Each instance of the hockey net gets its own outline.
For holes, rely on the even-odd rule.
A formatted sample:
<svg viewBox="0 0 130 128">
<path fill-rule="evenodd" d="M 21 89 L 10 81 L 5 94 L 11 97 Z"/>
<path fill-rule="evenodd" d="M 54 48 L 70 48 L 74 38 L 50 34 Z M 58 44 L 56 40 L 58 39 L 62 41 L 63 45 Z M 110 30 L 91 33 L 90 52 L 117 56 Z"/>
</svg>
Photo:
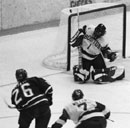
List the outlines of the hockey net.
<svg viewBox="0 0 130 128">
<path fill-rule="evenodd" d="M 108 40 L 110 46 L 113 50 L 118 51 L 121 57 L 125 57 L 125 53 L 126 25 L 126 7 L 124 4 L 110 3 L 97 3 L 93 4 L 90 4 L 71 8 L 67 8 L 62 10 L 61 13 L 60 23 L 55 44 L 52 51 L 51 52 L 43 61 L 44 66 L 48 67 L 49 68 L 55 69 L 70 70 L 73 66 L 74 65 L 78 64 L 78 52 L 77 48 L 72 48 L 70 45 L 70 40 L 79 28 L 81 28 L 85 25 L 87 25 L 92 24 L 96 26 L 100 23 L 102 23 L 106 26 L 107 30 L 107 42 Z"/>
</svg>

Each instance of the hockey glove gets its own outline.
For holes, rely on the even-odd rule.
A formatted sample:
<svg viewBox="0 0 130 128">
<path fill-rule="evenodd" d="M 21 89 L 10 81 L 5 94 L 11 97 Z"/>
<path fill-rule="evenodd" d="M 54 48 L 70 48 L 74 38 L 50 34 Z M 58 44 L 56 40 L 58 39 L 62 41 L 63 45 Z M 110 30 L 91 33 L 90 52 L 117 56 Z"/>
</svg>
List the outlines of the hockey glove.
<svg viewBox="0 0 130 128">
<path fill-rule="evenodd" d="M 83 34 L 86 34 L 86 27 L 88 26 L 84 25 L 82 31 L 83 29 Z"/>
<path fill-rule="evenodd" d="M 109 111 L 106 115 L 105 113 L 105 118 L 108 119 L 109 118 L 111 113 Z"/>
<path fill-rule="evenodd" d="M 109 62 L 113 62 L 117 57 L 117 56 L 116 52 L 112 52 L 108 54 L 108 59 L 111 61 Z"/>
<path fill-rule="evenodd" d="M 104 48 L 103 46 L 101 50 L 104 57 L 110 60 L 110 62 L 114 61 L 117 57 L 117 56 L 116 52 L 113 52 L 110 48 L 110 46 L 109 48 L 107 44 Z"/>
<path fill-rule="evenodd" d="M 81 27 L 78 31 L 83 34 L 86 34 L 86 27 L 88 26 L 84 25 L 82 29 Z"/>
</svg>

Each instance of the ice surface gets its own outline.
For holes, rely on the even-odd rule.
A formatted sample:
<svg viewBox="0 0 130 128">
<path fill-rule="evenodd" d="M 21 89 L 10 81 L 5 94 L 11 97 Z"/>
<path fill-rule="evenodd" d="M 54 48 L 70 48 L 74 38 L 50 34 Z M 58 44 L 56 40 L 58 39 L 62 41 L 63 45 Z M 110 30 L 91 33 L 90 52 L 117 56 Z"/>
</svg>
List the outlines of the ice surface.
<svg viewBox="0 0 130 128">
<path fill-rule="evenodd" d="M 28 72 L 29 76 L 40 76 L 44 77 L 47 81 L 51 83 L 54 89 L 54 105 L 51 107 L 52 111 L 52 117 L 50 121 L 49 126 L 58 118 L 64 105 L 71 101 L 71 94 L 74 89 L 79 88 L 83 90 L 87 98 L 96 100 L 107 105 L 110 109 L 112 113 L 111 118 L 115 122 L 108 121 L 108 128 L 130 128 L 130 122 L 129 124 L 130 114 L 130 79 L 129 81 L 130 75 L 130 62 L 129 57 L 123 60 L 119 60 L 114 63 L 117 64 L 121 64 L 125 66 L 126 70 L 126 78 L 122 81 L 118 81 L 113 83 L 100 85 L 96 85 L 90 82 L 84 85 L 78 84 L 73 82 L 73 77 L 71 72 L 63 72 L 54 70 L 46 69 L 42 64 L 42 60 L 53 47 L 53 43 L 55 39 L 57 31 L 57 27 L 53 27 L 51 28 L 47 28 L 28 32 L 20 33 L 12 35 L 8 35 L 0 37 L 0 95 L 0 127 L 5 128 L 10 128 L 8 127 L 14 128 L 18 127 L 17 123 L 18 117 L 18 112 L 14 109 L 8 109 L 3 100 L 3 96 L 10 104 L 10 93 L 12 89 L 15 85 L 15 78 L 14 73 L 17 68 L 25 68 Z M 127 22 L 127 47 L 130 47 L 129 43 L 130 41 L 130 36 L 128 36 L 130 32 L 130 13 L 128 12 Z M 66 128 L 73 128 L 74 124 L 69 120 L 64 126 Z M 30 128 L 34 128 L 34 123 L 33 121 Z M 129 55 L 130 55 L 130 51 L 127 51 Z"/>
</svg>

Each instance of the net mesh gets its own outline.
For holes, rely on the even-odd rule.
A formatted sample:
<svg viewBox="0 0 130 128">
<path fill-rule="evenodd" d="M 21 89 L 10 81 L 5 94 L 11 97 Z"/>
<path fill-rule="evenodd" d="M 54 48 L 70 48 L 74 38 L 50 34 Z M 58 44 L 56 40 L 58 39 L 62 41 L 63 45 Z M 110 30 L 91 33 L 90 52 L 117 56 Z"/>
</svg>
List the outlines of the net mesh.
<svg viewBox="0 0 130 128">
<path fill-rule="evenodd" d="M 107 30 L 107 37 L 106 37 L 109 44 L 112 49 L 118 51 L 122 52 L 122 43 L 123 37 L 122 33 L 123 29 L 123 9 L 122 7 L 107 9 L 106 11 L 105 8 L 106 8 L 111 7 L 117 5 L 116 3 L 98 3 L 94 4 L 91 4 L 78 7 L 68 8 L 65 9 L 61 11 L 61 15 L 59 27 L 56 40 L 55 39 L 55 44 L 53 49 L 51 52 L 43 61 L 44 66 L 54 69 L 59 69 L 66 70 L 68 64 L 67 60 L 68 46 L 68 29 L 69 27 L 71 28 L 70 31 L 71 37 L 75 34 L 79 27 L 81 28 L 85 25 L 87 25 L 92 24 L 96 26 L 100 23 L 102 23 L 106 26 Z M 72 48 L 71 46 L 71 68 L 74 65 L 78 64 L 78 51 L 76 48 Z M 75 14 L 77 15 L 72 16 L 70 22 L 71 20 L 71 23 L 68 27 L 69 23 L 68 20 L 70 15 L 72 15 Z M 99 8 L 102 10 L 98 11 L 96 11 L 89 13 L 85 13 L 92 10 L 99 9 Z M 78 18 L 77 13 L 79 13 L 79 17 Z M 104 9 L 102 9 L 100 8 L 104 8 Z M 78 22 L 79 19 L 79 24 Z"/>
</svg>

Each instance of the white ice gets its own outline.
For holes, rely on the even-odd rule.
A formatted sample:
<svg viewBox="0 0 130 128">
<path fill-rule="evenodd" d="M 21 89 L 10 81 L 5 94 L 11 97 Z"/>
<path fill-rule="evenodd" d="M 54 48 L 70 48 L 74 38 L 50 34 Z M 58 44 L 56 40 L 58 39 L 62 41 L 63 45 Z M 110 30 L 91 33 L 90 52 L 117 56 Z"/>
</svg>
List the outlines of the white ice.
<svg viewBox="0 0 130 128">
<path fill-rule="evenodd" d="M 130 122 L 129 124 L 130 114 L 130 83 L 129 79 L 130 75 L 130 62 L 129 58 L 119 61 L 119 62 L 125 66 L 126 70 L 126 78 L 122 81 L 118 81 L 113 83 L 100 85 L 96 85 L 92 83 L 87 83 L 82 85 L 77 83 L 73 82 L 73 77 L 71 72 L 63 72 L 49 69 L 45 68 L 42 64 L 43 58 L 45 58 L 48 52 L 51 50 L 57 33 L 58 27 L 50 27 L 38 30 L 21 33 L 10 35 L 1 36 L 0 39 L 0 97 L 0 128 L 18 128 L 17 120 L 18 122 L 18 114 L 17 110 L 13 109 L 9 109 L 4 103 L 3 98 L 10 102 L 10 94 L 13 87 L 15 87 L 16 80 L 15 79 L 15 70 L 19 68 L 25 68 L 28 72 L 29 76 L 38 76 L 43 77 L 50 83 L 51 83 L 54 89 L 54 103 L 52 107 L 51 106 L 52 112 L 52 117 L 50 121 L 49 126 L 58 118 L 64 105 L 71 101 L 71 94 L 74 89 L 79 88 L 83 90 L 85 94 L 86 98 L 92 99 L 98 101 L 107 105 L 110 109 L 112 113 L 110 119 L 115 121 L 113 122 L 108 119 L 108 128 L 130 128 Z M 130 13 L 127 11 L 127 46 L 130 47 L 130 36 L 128 36 L 130 32 Z M 69 120 L 64 126 L 66 128 L 73 128 L 74 124 Z M 30 128 L 34 128 L 34 121 L 30 127 Z M 129 54 L 130 56 L 130 51 Z"/>
</svg>

